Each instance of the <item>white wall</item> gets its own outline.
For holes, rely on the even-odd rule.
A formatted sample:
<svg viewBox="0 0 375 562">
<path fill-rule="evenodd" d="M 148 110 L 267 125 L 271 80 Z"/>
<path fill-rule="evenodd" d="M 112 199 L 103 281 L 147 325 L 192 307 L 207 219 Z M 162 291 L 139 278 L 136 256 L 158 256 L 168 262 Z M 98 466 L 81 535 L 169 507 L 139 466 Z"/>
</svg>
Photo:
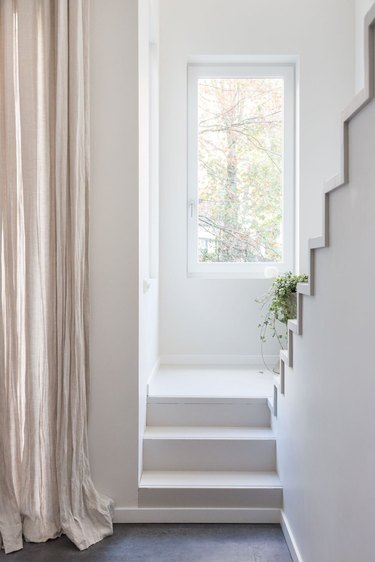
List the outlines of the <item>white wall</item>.
<svg viewBox="0 0 375 562">
<path fill-rule="evenodd" d="M 269 282 L 262 280 L 220 280 L 186 278 L 186 63 L 190 55 L 265 54 L 298 55 L 300 59 L 300 165 L 301 173 L 300 212 L 301 216 L 300 233 L 301 248 L 305 248 L 307 237 L 321 233 L 321 191 L 323 181 L 336 173 L 339 160 L 339 118 L 341 109 L 352 98 L 354 82 L 354 0 L 201 0 L 160 0 L 161 106 L 161 198 L 160 325 L 161 353 L 169 355 L 210 354 L 259 355 L 258 306 L 253 300 L 265 291 Z M 301 270 L 305 268 L 305 254 L 303 250 Z"/>
<path fill-rule="evenodd" d="M 375 0 L 355 0 L 355 81 L 356 91 L 359 91 L 363 86 L 364 69 L 363 64 L 364 26 L 364 18 L 367 12 L 373 4 Z"/>
<path fill-rule="evenodd" d="M 159 146 L 158 111 L 158 0 L 139 0 L 139 144 L 140 150 L 139 161 L 139 323 L 139 468 L 141 472 L 142 462 L 142 440 L 146 419 L 147 382 L 157 363 L 159 355 L 159 324 L 158 239 L 158 200 L 159 196 L 158 175 Z"/>
<path fill-rule="evenodd" d="M 284 509 L 304 562 L 373 562 L 375 549 L 374 523 L 375 519 L 375 439 L 374 406 L 375 384 L 373 358 L 369 352 L 373 348 L 375 305 L 373 295 L 375 283 L 375 263 L 372 258 L 375 236 L 375 192 L 374 188 L 375 164 L 373 149 L 375 145 L 375 101 L 370 104 L 350 125 L 350 185 L 331 194 L 330 248 L 316 252 L 316 296 L 303 300 L 303 335 L 294 339 L 294 369 L 286 371 L 285 397 L 279 397 L 278 414 L 278 460 L 280 477 L 284 486 Z"/>
<path fill-rule="evenodd" d="M 90 452 L 94 480 L 99 490 L 114 498 L 118 506 L 137 506 L 138 461 L 138 307 L 139 293 L 138 270 L 138 8 L 136 0 L 91 0 L 91 45 L 90 49 L 91 75 L 91 280 L 91 392 L 89 434 L 90 438 Z"/>
</svg>

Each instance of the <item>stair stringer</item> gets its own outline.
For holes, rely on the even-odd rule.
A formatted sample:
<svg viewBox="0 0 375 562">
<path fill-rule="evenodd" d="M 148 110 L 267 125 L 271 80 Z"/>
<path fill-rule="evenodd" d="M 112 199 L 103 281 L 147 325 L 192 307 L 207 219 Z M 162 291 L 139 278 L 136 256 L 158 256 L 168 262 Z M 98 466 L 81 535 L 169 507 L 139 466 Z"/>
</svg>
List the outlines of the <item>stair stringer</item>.
<svg viewBox="0 0 375 562">
<path fill-rule="evenodd" d="M 276 399 L 278 391 L 285 394 L 285 365 L 293 369 L 294 336 L 303 334 L 303 298 L 314 296 L 315 288 L 315 253 L 321 249 L 329 247 L 330 205 L 330 193 L 348 184 L 349 180 L 349 123 L 370 101 L 374 99 L 375 83 L 375 3 L 367 13 L 364 20 L 364 69 L 365 73 L 363 89 L 356 95 L 346 109 L 342 112 L 341 121 L 341 161 L 339 173 L 324 184 L 322 200 L 323 216 L 322 235 L 308 240 L 308 282 L 297 284 L 297 314 L 295 319 L 289 320 L 288 325 L 288 348 L 280 352 L 280 377 L 276 377 L 275 387 Z"/>
</svg>

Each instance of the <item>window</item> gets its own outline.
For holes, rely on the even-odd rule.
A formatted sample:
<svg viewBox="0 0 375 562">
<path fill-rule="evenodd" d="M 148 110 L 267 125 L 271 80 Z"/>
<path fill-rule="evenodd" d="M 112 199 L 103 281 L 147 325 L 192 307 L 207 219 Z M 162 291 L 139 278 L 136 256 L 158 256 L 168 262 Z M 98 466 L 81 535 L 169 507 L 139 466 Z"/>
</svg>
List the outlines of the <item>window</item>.
<svg viewBox="0 0 375 562">
<path fill-rule="evenodd" d="M 294 243 L 294 65 L 209 65 L 191 64 L 188 68 L 188 273 L 193 275 L 262 277 L 267 266 L 275 266 L 281 271 L 293 269 Z"/>
</svg>

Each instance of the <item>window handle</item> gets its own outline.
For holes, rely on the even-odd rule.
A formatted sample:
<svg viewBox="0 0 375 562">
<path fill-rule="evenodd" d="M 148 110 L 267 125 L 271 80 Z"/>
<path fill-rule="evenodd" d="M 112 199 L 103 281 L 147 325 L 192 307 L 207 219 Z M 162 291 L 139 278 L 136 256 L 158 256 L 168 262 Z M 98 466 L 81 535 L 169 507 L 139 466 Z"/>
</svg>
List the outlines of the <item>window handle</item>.
<svg viewBox="0 0 375 562">
<path fill-rule="evenodd" d="M 195 202 L 195 200 L 191 199 L 188 204 L 189 210 L 189 217 L 192 218 L 193 218 L 194 214 Z"/>
</svg>

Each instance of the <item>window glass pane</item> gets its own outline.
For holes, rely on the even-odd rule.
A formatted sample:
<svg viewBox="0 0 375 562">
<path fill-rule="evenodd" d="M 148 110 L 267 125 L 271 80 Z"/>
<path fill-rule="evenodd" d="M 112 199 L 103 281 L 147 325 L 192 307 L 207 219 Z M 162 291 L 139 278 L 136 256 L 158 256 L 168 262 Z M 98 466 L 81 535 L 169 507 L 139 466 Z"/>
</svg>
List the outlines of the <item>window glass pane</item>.
<svg viewBox="0 0 375 562">
<path fill-rule="evenodd" d="M 283 106 L 284 82 L 282 78 L 211 78 L 198 80 L 198 262 L 282 262 L 282 250 L 283 130 Z"/>
</svg>

